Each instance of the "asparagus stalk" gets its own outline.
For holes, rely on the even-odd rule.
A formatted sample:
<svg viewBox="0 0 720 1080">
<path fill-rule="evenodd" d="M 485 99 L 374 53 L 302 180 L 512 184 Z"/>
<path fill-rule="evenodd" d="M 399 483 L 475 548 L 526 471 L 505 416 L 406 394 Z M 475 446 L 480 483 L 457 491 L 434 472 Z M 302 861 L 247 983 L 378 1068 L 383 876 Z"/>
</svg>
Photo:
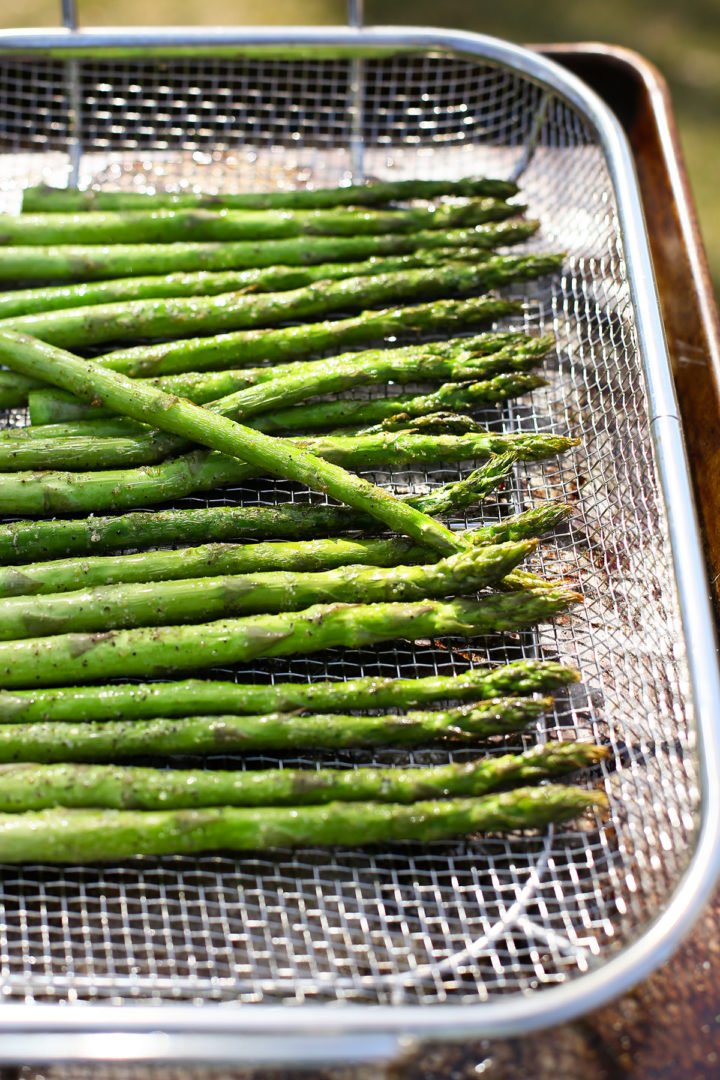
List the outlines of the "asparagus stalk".
<svg viewBox="0 0 720 1080">
<path fill-rule="evenodd" d="M 556 527 L 560 522 L 572 514 L 573 508 L 571 504 L 560 502 L 549 502 L 539 504 L 517 514 L 508 516 L 496 523 L 491 523 L 473 532 L 476 542 L 498 544 L 535 536 L 540 536 Z"/>
<path fill-rule="evenodd" d="M 394 301 L 433 300 L 519 279 L 525 280 L 547 274 L 560 265 L 557 257 L 528 255 L 487 261 L 477 266 L 450 263 L 441 267 L 413 269 L 369 276 L 358 276 L 332 281 L 319 281 L 302 288 L 273 293 L 249 294 L 243 291 L 203 297 L 138 300 L 39 313 L 0 321 L 0 331 L 11 329 L 68 348 L 143 337 L 162 338 L 216 334 L 248 327 L 264 327 L 336 311 L 360 309 Z"/>
<path fill-rule="evenodd" d="M 498 199 L 482 198 L 456 204 L 400 209 L 361 209 L 357 208 L 258 210 L 188 208 L 158 208 L 151 211 L 89 211 L 82 214 L 55 212 L 3 216 L 0 244 L 47 245 L 143 244 L 154 243 L 256 241 L 311 236 L 352 236 L 412 233 L 422 230 L 466 228 L 492 221 L 503 221 L 527 209 Z"/>
<path fill-rule="evenodd" d="M 414 307 L 364 312 L 354 318 L 305 324 L 273 330 L 238 331 L 206 338 L 195 338 L 157 345 L 139 346 L 106 354 L 101 361 L 108 368 L 138 378 L 193 371 L 221 370 L 238 363 L 271 362 L 300 358 L 319 351 L 381 340 L 390 336 L 463 330 L 468 326 L 519 312 L 523 305 L 507 300 L 493 300 L 485 296 L 462 300 L 440 300 Z M 34 418 L 34 424 L 82 418 L 87 415 L 98 415 L 82 405 L 78 412 L 77 399 L 64 397 L 65 407 Z"/>
<path fill-rule="evenodd" d="M 242 537 L 262 539 L 271 538 L 301 539 L 377 528 L 375 520 L 344 507 L 302 503 L 289 503 L 275 506 L 210 506 L 204 509 L 133 513 L 117 517 L 90 517 L 86 519 L 23 521 L 0 525 L 0 563 L 23 561 L 31 562 L 60 554 L 81 555 L 124 548 L 183 543 L 188 544 L 205 543 L 210 537 L 219 540 L 236 540 Z M 472 504 L 490 492 L 507 477 L 516 459 L 513 453 L 493 456 L 464 480 L 449 483 L 426 495 L 404 496 L 403 501 L 432 513 L 446 513 Z"/>
<path fill-rule="evenodd" d="M 29 515 L 88 513 L 127 510 L 243 482 L 265 471 L 217 453 L 198 451 L 158 464 L 128 469 L 81 472 L 10 473 L 0 474 L 0 514 Z M 450 462 L 487 457 L 511 451 L 522 460 L 540 460 L 563 452 L 576 444 L 578 440 L 542 434 L 524 435 L 469 434 L 462 436 L 430 436 L 385 433 L 351 438 L 326 437 L 293 441 L 274 439 L 279 453 L 287 446 L 302 446 L 325 459 L 356 469 L 386 468 L 411 463 Z M 430 543 L 425 538 L 414 536 L 421 543 Z M 261 436 L 272 441 L 272 436 Z"/>
<path fill-rule="evenodd" d="M 262 431 L 308 432 L 313 428 L 332 427 L 337 435 L 343 433 L 336 428 L 348 426 L 350 421 L 356 426 L 383 420 L 397 420 L 396 428 L 411 415 L 425 415 L 423 409 L 431 409 L 445 398 L 451 398 L 455 407 L 470 407 L 476 403 L 495 403 L 530 391 L 546 383 L 539 376 L 508 372 L 478 383 L 461 385 L 455 394 L 449 389 L 456 384 L 442 384 L 439 398 L 434 395 L 405 395 L 392 398 L 387 405 L 353 399 L 319 403 L 274 409 L 263 415 L 253 415 L 252 426 Z M 94 439 L 133 437 L 150 434 L 151 429 L 134 421 L 112 415 L 95 416 L 96 409 L 92 418 L 55 423 L 40 423 L 25 427 L 0 430 L 0 444 L 57 439 L 89 438 Z M 30 417 L 46 417 L 48 408 L 54 410 L 57 395 L 66 392 L 49 390 L 31 394 Z M 276 389 L 286 385 L 279 374 L 277 380 L 263 379 L 262 384 L 276 383 Z M 527 367 L 537 362 L 534 358 L 525 358 Z M 355 384 L 362 385 L 362 374 L 358 373 Z M 195 401 L 193 395 L 179 394 Z M 38 413 L 38 399 L 42 402 Z"/>
<path fill-rule="evenodd" d="M 604 793 L 561 785 L 548 785 L 537 788 L 521 788 L 476 799 L 452 799 L 411 804 L 331 803 L 323 806 L 242 808 L 226 807 L 168 811 L 57 809 L 0 816 L 0 862 L 81 863 L 112 862 L 140 855 L 157 855 L 218 850 L 241 850 L 329 846 L 352 847 L 410 841 L 426 842 L 469 836 L 475 833 L 534 829 L 581 816 L 591 809 L 604 810 L 608 804 Z"/>
<path fill-rule="evenodd" d="M 65 592 L 91 587 L 134 582 L 169 581 L 183 578 L 261 572 L 271 569 L 309 572 L 356 564 L 388 566 L 432 561 L 433 553 L 406 540 L 394 537 L 386 539 L 323 539 L 304 541 L 234 544 L 213 543 L 197 547 L 145 552 L 123 555 L 63 559 L 0 568 L 0 596 L 6 597 Z M 512 543 L 542 535 L 569 514 L 571 508 L 565 504 L 547 504 L 507 518 L 499 525 L 489 525 L 472 531 L 469 535 L 475 545 L 489 542 L 497 535 L 501 544 Z"/>
<path fill-rule="evenodd" d="M 7 428 L 0 430 L 0 443 L 5 444 L 20 442 L 43 441 L 54 439 L 83 438 L 102 439 L 147 433 L 151 431 L 150 427 L 124 417 L 111 415 L 89 420 L 70 421 L 65 423 Z"/>
<path fill-rule="evenodd" d="M 525 335 L 505 332 L 500 334 L 480 334 L 470 338 L 390 349 L 365 350 L 359 353 L 342 353 L 325 360 L 306 361 L 252 368 L 193 372 L 153 377 L 148 381 L 159 389 L 185 397 L 199 405 L 260 383 L 295 375 L 303 369 L 309 378 L 335 370 L 349 374 L 363 369 L 372 374 L 372 380 L 389 379 L 403 383 L 420 375 L 424 378 L 484 378 L 508 371 L 523 372 L 536 365 L 552 345 L 550 337 L 529 338 Z M 46 387 L 29 393 L 30 414 L 33 425 L 100 417 L 109 413 L 96 406 L 87 406 L 72 395 Z M 130 354 L 110 353 L 98 361 L 109 368 L 133 375 L 137 358 L 131 349 Z M 506 301 L 493 302 L 486 297 L 471 301 L 473 318 L 507 313 Z M 313 328 L 330 328 L 334 323 L 321 323 L 267 332 L 269 350 L 292 330 L 300 334 Z M 149 363 L 172 367 L 176 360 L 181 364 L 184 345 L 194 354 L 196 348 L 187 340 L 169 357 L 153 354 Z M 207 342 L 203 349 L 207 356 L 208 342 L 236 341 L 243 337 L 243 331 L 208 339 L 194 339 Z M 344 340 L 343 326 L 354 321 L 344 320 L 336 324 L 340 341 Z M 251 357 L 257 343 L 254 339 L 246 342 Z M 373 322 L 374 312 L 363 313 Z M 224 361 L 221 355 L 217 360 L 221 369 Z M 408 313 L 418 309 L 400 309 Z"/>
<path fill-rule="evenodd" d="M 0 271 L 0 280 L 12 282 L 90 280 L 180 272 L 223 270 L 281 265 L 296 265 L 359 260 L 380 256 L 403 254 L 434 248 L 471 248 L 485 250 L 521 242 L 533 234 L 539 226 L 539 222 L 521 220 L 480 225 L 469 229 L 431 229 L 402 234 L 351 236 L 308 236 L 271 240 L 165 244 L 57 245 L 49 247 L 26 245 L 4 247 Z"/>
<path fill-rule="evenodd" d="M 68 592 L 83 588 L 121 584 L 253 573 L 274 570 L 302 572 L 321 571 L 347 565 L 386 566 L 432 561 L 433 553 L 398 537 L 386 539 L 324 539 L 286 542 L 280 541 L 255 544 L 210 543 L 199 547 L 145 552 L 122 556 L 98 556 L 82 559 L 62 559 L 49 562 L 0 568 L 0 597 Z"/>
<path fill-rule="evenodd" d="M 482 432 L 488 429 L 466 413 L 441 412 L 421 413 L 413 418 L 405 412 L 396 414 L 392 413 L 378 423 L 367 426 L 359 426 L 336 428 L 331 431 L 331 435 L 343 436 L 375 434 L 385 432 L 403 432 L 407 434 L 422 434 L 459 435 L 472 432 Z M 253 422 L 260 430 L 267 430 L 267 425 Z M 543 379 L 533 385 L 543 385 Z"/>
<path fill-rule="evenodd" d="M 0 600 L 0 641 L 77 632 L 89 632 L 119 628 L 200 622 L 231 616 L 300 610 L 319 603 L 369 603 L 387 601 L 409 601 L 473 592 L 504 577 L 534 549 L 535 541 L 525 541 L 507 545 L 478 547 L 431 564 L 378 567 L 351 564 L 338 569 L 305 572 L 286 570 L 254 573 L 101 586 L 84 590 L 32 596 L 16 596 Z"/>
<path fill-rule="evenodd" d="M 191 207 L 253 209 L 300 209 L 371 205 L 447 196 L 508 198 L 518 193 L 518 186 L 512 181 L 489 178 L 469 178 L 456 181 L 426 180 L 377 181 L 373 183 L 330 188 L 290 190 L 286 191 L 208 194 L 191 191 L 148 193 L 69 188 L 61 189 L 43 184 L 23 189 L 22 212 L 78 212 L 92 210 L 150 210 L 162 207 Z"/>
<path fill-rule="evenodd" d="M 124 277 L 111 280 L 26 288 L 0 293 L 0 318 L 4 318 L 113 302 L 165 297 L 196 296 L 209 296 L 232 291 L 265 292 L 300 288 L 320 280 L 379 274 L 426 266 L 436 266 L 445 261 L 460 261 L 471 258 L 476 262 L 486 257 L 483 252 L 459 249 L 432 249 L 411 254 L 376 258 L 348 263 L 326 263 L 310 266 L 276 266 L 216 272 L 205 271 L 137 277 Z"/>
<path fill-rule="evenodd" d="M 246 420 L 254 430 L 266 433 L 303 434 L 317 428 L 354 425 L 356 434 L 375 434 L 390 430 L 407 432 L 413 417 L 421 419 L 413 424 L 412 432 L 464 433 L 469 432 L 486 433 L 486 429 L 469 418 L 433 412 L 444 405 L 459 408 L 492 403 L 528 392 L 547 383 L 539 376 L 509 374 L 466 385 L 445 384 L 432 394 L 360 401 L 354 400 L 324 401 L 273 410 L 273 403 L 295 402 L 303 396 L 311 396 L 317 388 L 299 376 L 269 381 L 208 405 L 208 411 L 237 420 Z M 156 462 L 190 448 L 188 440 L 146 429 L 103 438 L 68 435 L 64 438 L 0 439 L 0 471 L 10 472 L 23 470 L 119 468 Z M 344 438 L 352 432 L 352 428 L 331 433 Z M 364 430 L 362 426 L 386 419 L 386 423 Z M 422 419 L 432 415 L 432 423 Z M 330 375 L 325 382 L 334 381 Z"/>
<path fill-rule="evenodd" d="M 212 409 L 228 406 L 228 413 L 239 416 L 277 408 L 308 396 L 339 392 L 359 385 L 391 381 L 398 384 L 438 379 L 486 381 L 502 373 L 522 373 L 539 363 L 554 341 L 551 337 L 533 338 L 512 334 L 485 334 L 449 342 L 342 354 L 323 360 L 296 362 L 278 366 L 222 372 L 212 375 L 193 373 L 150 380 L 146 383 L 156 389 L 186 397 L 197 404 L 213 401 Z M 35 425 L 44 418 L 37 413 L 37 400 L 51 400 L 36 394 L 31 398 L 31 417 Z M 485 392 L 489 400 L 498 390 L 489 386 Z"/>
<path fill-rule="evenodd" d="M 0 686 L 11 689 L 94 681 L 116 677 L 154 677 L 195 668 L 205 668 L 245 662 L 260 657 L 286 656 L 340 646 L 353 648 L 404 637 L 411 639 L 457 635 L 469 638 L 498 632 L 520 630 L 561 613 L 581 598 L 575 592 L 559 587 L 491 594 L 479 600 L 425 601 L 413 603 L 341 604 L 315 605 L 301 612 L 258 615 L 194 625 L 109 631 L 104 633 L 75 633 L 0 643 Z"/>
<path fill-rule="evenodd" d="M 391 381 L 401 386 L 409 381 L 488 379 L 509 372 L 524 373 L 540 363 L 554 344 L 552 336 L 532 337 L 516 332 L 487 333 L 425 344 L 342 353 L 326 359 L 298 361 L 262 367 L 221 370 L 214 372 L 190 372 L 151 378 L 152 384 L 165 391 L 186 397 L 198 404 L 209 402 L 263 382 L 293 376 L 303 370 L 309 379 L 332 370 L 350 375 L 366 370 L 372 382 Z"/>
<path fill-rule="evenodd" d="M 415 709 L 442 701 L 480 701 L 506 696 L 544 694 L 580 680 L 577 669 L 552 661 L 528 659 L 493 667 L 474 668 L 459 675 L 401 679 L 370 676 L 345 681 L 285 682 L 263 685 L 192 679 L 176 682 L 131 683 L 25 691 L 0 691 L 0 723 L 31 723 L 41 721 L 95 721 L 185 717 L 198 715 L 285 713 L 300 710 L 321 713 L 367 709 Z M 359 718 L 354 716 L 351 722 L 344 718 L 339 728 L 340 732 Z M 527 721 L 538 715 L 533 699 Z M 456 714 L 452 722 L 456 726 L 467 713 Z M 311 746 L 318 735 L 317 730 L 308 735 Z M 420 737 L 424 740 L 433 737 L 429 730 Z M 59 745 L 50 735 L 50 745 Z M 295 717 L 295 731 L 301 719 Z M 513 708 L 524 707 L 516 701 Z M 499 715 L 495 704 L 493 716 Z"/>
<path fill-rule="evenodd" d="M 606 748 L 589 743 L 550 742 L 520 753 L 423 768 L 291 769 L 267 769 L 244 771 L 188 769 L 180 770 L 108 765 L 14 763 L 0 766 L 0 812 L 24 812 L 60 806 L 94 808 L 155 810 L 218 806 L 302 806 L 341 802 L 413 803 L 421 800 L 481 796 L 499 789 L 517 787 L 591 766 L 606 757 Z"/>
<path fill-rule="evenodd" d="M 475 406 L 492 404 L 528 393 L 547 384 L 543 378 L 530 374 L 504 373 L 479 382 L 460 384 L 450 383 L 442 385 L 430 394 L 416 395 L 402 395 L 365 401 L 350 399 L 317 402 L 276 409 L 253 417 L 252 426 L 261 431 L 286 433 L 311 431 L 318 428 L 337 428 L 352 426 L 372 425 L 392 420 L 394 428 L 408 427 L 407 420 L 433 414 L 442 409 L 470 409 Z M 463 425 L 465 430 L 470 429 L 471 423 Z M 381 430 L 389 430 L 385 423 Z"/>
<path fill-rule="evenodd" d="M 198 441 L 262 469 L 324 490 L 334 497 L 378 518 L 390 527 L 443 554 L 459 551 L 463 544 L 443 524 L 396 499 L 387 491 L 297 446 L 291 446 L 218 415 L 211 415 L 200 407 L 147 386 L 140 387 L 130 379 L 23 335 L 6 331 L 0 334 L 0 355 L 12 369 L 31 376 L 43 378 L 91 401 L 96 398 L 116 411 L 142 422 L 154 422 L 161 430 Z"/>
</svg>

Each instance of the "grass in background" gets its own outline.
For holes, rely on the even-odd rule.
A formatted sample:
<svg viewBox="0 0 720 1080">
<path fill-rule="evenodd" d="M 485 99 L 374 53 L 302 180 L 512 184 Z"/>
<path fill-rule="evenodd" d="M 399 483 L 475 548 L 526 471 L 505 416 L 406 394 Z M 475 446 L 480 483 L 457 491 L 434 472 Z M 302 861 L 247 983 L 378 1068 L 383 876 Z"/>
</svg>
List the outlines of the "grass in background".
<svg viewBox="0 0 720 1080">
<path fill-rule="evenodd" d="M 566 0 L 518 0 L 506 5 L 450 0 L 441 5 L 425 0 L 366 0 L 366 23 L 433 25 L 478 31 L 518 42 L 602 41 L 634 49 L 656 65 L 668 80 L 716 290 L 720 296 L 720 201 L 717 194 L 720 171 L 720 20 L 717 0 L 607 0 L 602 4 L 568 4 Z M 125 0 L 118 6 L 107 5 L 106 0 L 76 0 L 82 25 L 156 25 L 335 24 L 344 22 L 345 10 L 341 0 L 277 0 L 270 6 L 257 0 L 155 0 L 151 6 L 143 0 Z M 58 25 L 61 0 L 3 0 L 0 12 L 0 28 Z"/>
</svg>

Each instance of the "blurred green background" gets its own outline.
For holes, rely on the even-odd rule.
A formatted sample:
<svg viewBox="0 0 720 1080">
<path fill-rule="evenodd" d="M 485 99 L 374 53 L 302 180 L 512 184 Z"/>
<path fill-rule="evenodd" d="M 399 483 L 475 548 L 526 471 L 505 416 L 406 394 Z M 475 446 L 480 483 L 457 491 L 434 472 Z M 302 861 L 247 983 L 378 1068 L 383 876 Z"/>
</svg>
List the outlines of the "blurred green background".
<svg viewBox="0 0 720 1080">
<path fill-rule="evenodd" d="M 720 296 L 720 200 L 718 194 L 720 167 L 720 2 L 713 0 L 606 0 L 602 4 L 570 3 L 565 0 L 516 0 L 504 4 L 447 0 L 440 5 L 431 0 L 365 0 L 365 20 L 367 24 L 424 25 L 455 27 L 496 35 L 518 43 L 600 41 L 633 48 L 658 67 L 669 83 L 716 291 Z M 82 25 L 158 25 L 337 24 L 346 21 L 343 0 L 276 0 L 271 4 L 250 0 L 126 0 L 110 5 L 106 0 L 76 0 Z M 1 0 L 0 27 L 51 26 L 60 23 L 60 0 Z"/>
</svg>

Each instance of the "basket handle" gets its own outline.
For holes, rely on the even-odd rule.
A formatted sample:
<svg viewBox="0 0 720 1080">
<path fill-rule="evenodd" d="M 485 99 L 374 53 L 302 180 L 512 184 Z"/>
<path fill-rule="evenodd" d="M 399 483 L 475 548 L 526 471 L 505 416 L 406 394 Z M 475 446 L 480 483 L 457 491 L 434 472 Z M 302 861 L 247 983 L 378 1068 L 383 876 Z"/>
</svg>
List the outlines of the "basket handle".
<svg viewBox="0 0 720 1080">
<path fill-rule="evenodd" d="M 61 0 L 61 13 L 63 26 L 70 30 L 77 30 L 77 12 L 75 0 Z"/>
</svg>

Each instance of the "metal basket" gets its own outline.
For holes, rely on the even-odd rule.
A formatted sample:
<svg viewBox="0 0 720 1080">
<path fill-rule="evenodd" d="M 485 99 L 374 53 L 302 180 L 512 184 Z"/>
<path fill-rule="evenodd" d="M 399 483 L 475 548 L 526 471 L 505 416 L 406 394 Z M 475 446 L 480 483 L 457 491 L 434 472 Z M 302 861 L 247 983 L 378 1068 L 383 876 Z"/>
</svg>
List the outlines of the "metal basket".
<svg viewBox="0 0 720 1080">
<path fill-rule="evenodd" d="M 0 34 L 0 187 L 5 211 L 17 209 L 21 187 L 42 181 L 132 189 L 230 190 L 332 185 L 352 178 L 515 176 L 542 230 L 529 246 L 568 252 L 563 272 L 550 282 L 510 291 L 527 302 L 519 325 L 557 335 L 558 354 L 546 363 L 550 386 L 485 419 L 509 430 L 553 430 L 580 436 L 583 445 L 557 462 L 519 467 L 511 489 L 483 512 L 494 518 L 544 497 L 562 496 L 576 504 L 571 523 L 542 545 L 536 568 L 574 583 L 585 597 L 578 610 L 535 633 L 474 643 L 425 641 L 257 664 L 222 676 L 261 681 L 462 671 L 475 662 L 538 654 L 578 665 L 584 677 L 522 744 L 548 737 L 591 738 L 610 745 L 613 756 L 591 781 L 603 783 L 611 801 L 610 823 L 383 851 L 327 851 L 135 860 L 106 868 L 7 867 L 0 890 L 0 1061 L 127 1057 L 169 1060 L 311 1062 L 388 1057 L 407 1035 L 441 1037 L 516 1033 L 567 1019 L 618 994 L 666 958 L 706 897 L 718 869 L 718 783 L 713 725 L 720 697 L 711 617 L 677 414 L 631 160 L 619 127 L 591 91 L 550 62 L 510 45 L 473 34 L 407 29 L 18 32 Z M 309 494 L 280 483 L 218 493 L 218 500 L 308 499 Z M 458 474 L 455 468 L 394 472 L 395 487 L 419 490 Z M 347 752 L 330 759 L 348 768 L 371 757 Z M 415 763 L 447 760 L 445 751 L 417 751 Z M 257 755 L 232 764 L 252 767 L 278 759 Z M 317 757 L 282 760 L 312 766 Z"/>
</svg>

